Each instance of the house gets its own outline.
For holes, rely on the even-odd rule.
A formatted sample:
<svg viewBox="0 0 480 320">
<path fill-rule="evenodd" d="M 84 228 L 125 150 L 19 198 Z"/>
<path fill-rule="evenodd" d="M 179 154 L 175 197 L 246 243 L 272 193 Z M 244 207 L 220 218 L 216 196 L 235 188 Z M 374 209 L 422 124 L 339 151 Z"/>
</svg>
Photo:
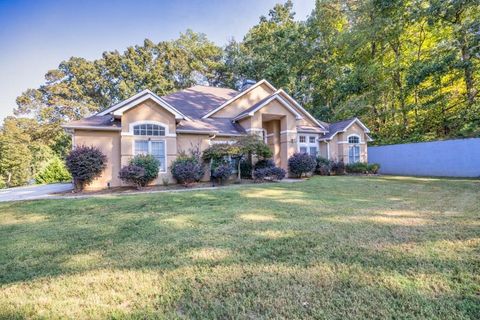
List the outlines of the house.
<svg viewBox="0 0 480 320">
<path fill-rule="evenodd" d="M 143 91 L 90 117 L 67 123 L 63 127 L 72 134 L 73 146 L 90 145 L 98 147 L 108 158 L 107 169 L 88 188 L 95 189 L 123 185 L 118 176 L 120 168 L 126 165 L 134 155 L 147 153 L 155 156 L 161 164 L 159 177 L 154 183 L 159 184 L 166 180 L 173 181 L 168 167 L 181 151 L 187 152 L 194 147 L 203 150 L 213 143 L 233 141 L 236 137 L 248 134 L 259 134 L 272 149 L 274 160 L 277 166 L 287 169 L 288 158 L 296 152 L 304 152 L 334 160 L 342 160 L 346 163 L 367 161 L 367 142 L 371 140 L 368 134 L 370 130 L 357 118 L 329 124 L 318 120 L 282 89 L 277 89 L 265 79 L 255 83 L 246 82 L 240 91 L 230 89 L 198 85 L 161 97 L 148 90 Z"/>
</svg>

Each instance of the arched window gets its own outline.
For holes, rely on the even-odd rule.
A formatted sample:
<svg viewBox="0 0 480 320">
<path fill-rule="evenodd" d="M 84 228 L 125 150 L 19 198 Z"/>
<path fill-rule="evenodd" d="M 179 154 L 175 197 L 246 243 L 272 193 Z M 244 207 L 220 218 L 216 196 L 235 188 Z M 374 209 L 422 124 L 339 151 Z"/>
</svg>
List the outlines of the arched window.
<svg viewBox="0 0 480 320">
<path fill-rule="evenodd" d="M 360 161 L 360 147 L 359 145 L 360 141 L 360 137 L 357 135 L 352 135 L 348 137 L 349 149 L 349 163 L 355 163 Z"/>
<path fill-rule="evenodd" d="M 360 143 L 360 138 L 358 136 L 354 135 L 353 136 L 349 136 L 348 139 L 348 143 L 352 144 L 356 144 Z"/>
<path fill-rule="evenodd" d="M 165 127 L 161 126 L 162 125 L 143 123 L 145 124 L 141 124 L 135 125 L 133 127 L 133 133 L 134 135 L 147 136 L 165 136 Z"/>
</svg>

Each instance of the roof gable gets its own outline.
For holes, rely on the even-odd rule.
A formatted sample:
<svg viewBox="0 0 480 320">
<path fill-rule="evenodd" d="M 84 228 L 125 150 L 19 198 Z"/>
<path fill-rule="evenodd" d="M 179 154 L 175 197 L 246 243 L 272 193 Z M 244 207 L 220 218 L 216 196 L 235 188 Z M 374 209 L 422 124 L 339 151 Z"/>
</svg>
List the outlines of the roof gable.
<svg viewBox="0 0 480 320">
<path fill-rule="evenodd" d="M 279 95 L 278 91 L 273 94 L 263 99 L 248 109 L 241 113 L 232 120 L 236 121 L 240 120 L 246 117 L 253 116 L 255 112 L 256 112 L 267 105 L 271 102 L 275 100 L 277 101 L 286 108 L 293 114 L 294 114 L 296 119 L 298 120 L 303 118 L 293 107 L 292 105 Z"/>
<path fill-rule="evenodd" d="M 333 123 L 328 126 L 329 132 L 326 136 L 322 138 L 325 140 L 329 140 L 333 138 L 336 134 L 340 132 L 344 132 L 354 124 L 356 123 L 363 129 L 366 134 L 370 133 L 370 130 L 356 117 L 354 118 L 353 118 L 334 123 Z"/>
<path fill-rule="evenodd" d="M 260 81 L 251 86 L 245 90 L 239 93 L 235 96 L 230 99 L 211 111 L 204 115 L 202 118 L 205 119 L 210 117 L 219 111 L 223 109 L 234 102 L 235 101 L 244 96 L 255 89 L 256 88 L 262 85 L 265 85 L 273 91 L 277 91 L 275 90 L 277 89 L 266 80 L 264 79 Z"/>
</svg>

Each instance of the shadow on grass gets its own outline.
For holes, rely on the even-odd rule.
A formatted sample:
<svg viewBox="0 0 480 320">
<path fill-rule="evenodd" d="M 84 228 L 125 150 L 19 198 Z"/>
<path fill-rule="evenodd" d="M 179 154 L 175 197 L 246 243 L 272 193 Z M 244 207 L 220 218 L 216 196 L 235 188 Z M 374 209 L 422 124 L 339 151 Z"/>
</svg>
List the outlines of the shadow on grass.
<svg viewBox="0 0 480 320">
<path fill-rule="evenodd" d="M 258 266 L 262 271 L 257 274 L 262 285 L 258 290 L 268 296 L 268 286 L 259 277 L 270 269 L 279 266 L 300 271 L 324 264 L 334 269 L 340 266 L 376 275 L 395 275 L 410 278 L 426 274 L 441 277 L 450 287 L 464 280 L 464 285 L 445 296 L 427 297 L 413 290 L 405 297 L 377 283 L 371 286 L 358 282 L 351 270 L 347 273 L 354 279 L 331 287 L 331 294 L 346 295 L 349 288 L 365 291 L 366 296 L 381 291 L 381 301 L 390 307 L 403 298 L 412 302 L 422 298 L 431 306 L 452 299 L 458 304 L 471 301 L 471 293 L 475 291 L 473 275 L 480 270 L 472 252 L 476 248 L 469 241 L 479 238 L 478 226 L 474 223 L 478 217 L 478 191 L 472 195 L 472 182 L 441 184 L 442 180 L 425 183 L 402 181 L 389 182 L 390 178 L 319 177 L 296 185 L 277 184 L 177 194 L 157 194 L 120 197 L 1 204 L 0 208 L 7 218 L 0 226 L 1 265 L 0 280 L 2 286 L 44 278 L 80 274 L 104 269 L 147 270 L 170 273 L 182 268 L 242 268 L 246 266 Z M 212 316 L 202 312 L 204 304 L 190 306 L 182 301 L 190 301 L 203 292 L 184 288 L 184 296 L 177 301 L 180 315 Z M 247 291 L 251 284 L 247 273 L 246 279 L 218 281 L 225 286 Z M 438 254 L 438 245 L 459 240 L 460 247 L 451 249 L 451 259 Z M 222 301 L 220 284 L 215 283 L 212 299 Z M 229 310 L 220 308 L 220 318 L 242 307 L 234 303 Z M 308 299 L 325 299 L 323 291 L 312 290 Z M 289 279 L 278 273 L 279 290 Z M 451 201 L 457 197 L 463 197 L 461 206 Z M 403 250 L 404 246 L 422 249 L 412 252 Z M 253 316 L 267 312 L 261 309 L 251 311 Z M 295 312 L 308 311 L 300 303 Z M 330 297 L 327 303 L 334 303 Z"/>
</svg>

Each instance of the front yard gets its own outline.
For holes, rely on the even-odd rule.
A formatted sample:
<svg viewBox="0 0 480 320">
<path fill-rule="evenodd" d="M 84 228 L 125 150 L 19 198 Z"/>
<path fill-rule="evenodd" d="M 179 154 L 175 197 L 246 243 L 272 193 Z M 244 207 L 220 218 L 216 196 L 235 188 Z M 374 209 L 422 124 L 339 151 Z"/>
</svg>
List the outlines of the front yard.
<svg viewBox="0 0 480 320">
<path fill-rule="evenodd" d="M 480 181 L 417 178 L 344 176 L 340 177 L 315 177 L 306 182 L 290 184 L 265 184 L 216 190 L 68 200 L 48 200 L 0 204 L 0 318 L 274 318 L 443 318 L 458 319 L 479 318 L 480 312 Z"/>
</svg>

